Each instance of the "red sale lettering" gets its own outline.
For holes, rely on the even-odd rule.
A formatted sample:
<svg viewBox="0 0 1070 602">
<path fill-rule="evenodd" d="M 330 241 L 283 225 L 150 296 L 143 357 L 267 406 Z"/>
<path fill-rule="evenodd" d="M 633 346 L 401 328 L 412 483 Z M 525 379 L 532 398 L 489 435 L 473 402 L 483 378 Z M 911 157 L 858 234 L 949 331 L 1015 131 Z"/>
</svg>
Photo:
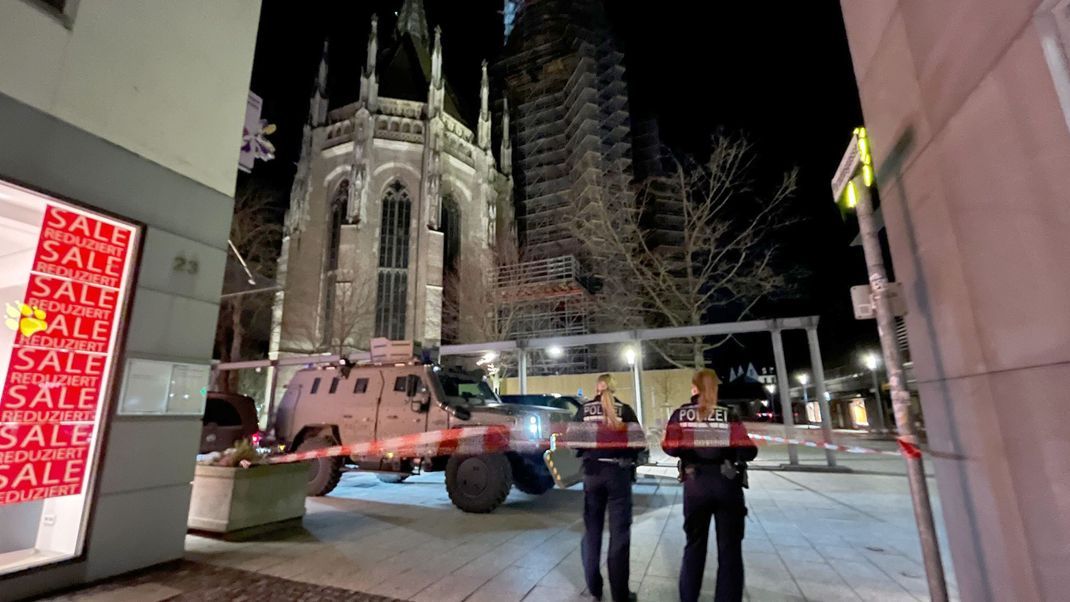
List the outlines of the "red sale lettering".
<svg viewBox="0 0 1070 602">
<path fill-rule="evenodd" d="M 93 465 L 92 449 L 99 432 L 102 399 L 105 394 L 112 351 L 132 243 L 137 229 L 58 204 L 45 203 L 45 219 L 38 233 L 34 260 L 23 274 L 10 274 L 12 283 L 24 282 L 26 294 L 22 303 L 34 309 L 35 328 L 21 327 L 9 337 L 0 353 L 11 354 L 0 398 L 0 506 L 79 494 Z"/>
<path fill-rule="evenodd" d="M 50 299 L 56 302 L 112 310 L 116 307 L 118 292 L 113 290 L 71 281 L 57 279 L 35 274 L 31 276 L 28 295 L 34 302 L 28 304 L 41 307 L 44 300 Z"/>
<path fill-rule="evenodd" d="M 44 374 L 78 374 L 96 376 L 102 375 L 106 362 L 106 358 L 102 356 L 89 355 L 69 352 L 64 350 L 21 348 L 17 348 L 14 355 L 16 361 L 12 366 L 13 370 L 37 372 Z"/>
<path fill-rule="evenodd" d="M 89 410 L 95 407 L 99 391 L 94 388 L 58 387 L 33 387 L 26 385 L 12 385 L 4 392 L 0 406 L 6 410 L 26 409 L 35 410 Z"/>
<path fill-rule="evenodd" d="M 122 274 L 122 258 L 71 245 L 64 245 L 56 241 L 46 240 L 41 243 L 43 253 L 39 254 L 36 265 L 50 264 L 65 269 L 65 273 L 72 274 L 82 273 L 103 275 L 112 278 L 117 282 Z M 71 276 L 77 280 L 82 278 Z M 39 271 L 46 271 L 38 267 Z"/>
<path fill-rule="evenodd" d="M 128 229 L 115 226 L 87 216 L 58 208 L 50 205 L 46 214 L 46 227 L 62 230 L 84 237 L 88 239 L 120 246 L 128 246 L 130 233 Z"/>
<path fill-rule="evenodd" d="M 91 424 L 64 425 L 60 424 L 5 424 L 0 426 L 0 452 L 15 449 L 33 450 L 82 447 L 88 446 L 93 429 Z"/>
</svg>

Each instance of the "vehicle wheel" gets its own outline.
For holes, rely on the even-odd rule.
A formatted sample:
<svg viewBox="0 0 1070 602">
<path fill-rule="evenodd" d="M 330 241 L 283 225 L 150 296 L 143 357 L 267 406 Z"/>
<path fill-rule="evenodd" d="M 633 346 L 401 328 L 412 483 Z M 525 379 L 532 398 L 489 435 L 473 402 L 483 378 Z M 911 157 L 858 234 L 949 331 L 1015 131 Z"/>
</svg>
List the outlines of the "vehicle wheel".
<svg viewBox="0 0 1070 602">
<path fill-rule="evenodd" d="M 411 475 L 396 473 L 380 473 L 376 475 L 381 482 L 394 484 L 401 483 L 408 479 Z"/>
<path fill-rule="evenodd" d="M 529 458 L 516 456 L 512 462 L 512 470 L 515 487 L 522 492 L 532 495 L 540 495 L 553 488 L 555 483 L 549 469 L 541 459 L 535 461 Z"/>
<path fill-rule="evenodd" d="M 512 485 L 512 471 L 508 458 L 501 453 L 475 456 L 451 456 L 446 466 L 446 485 L 449 496 L 454 505 L 463 511 L 473 513 L 489 513 L 499 506 L 506 498 Z"/>
<path fill-rule="evenodd" d="M 323 496 L 328 494 L 337 486 L 342 474 L 343 459 L 339 457 L 332 457 L 328 458 L 320 458 L 306 462 L 309 468 L 307 495 L 312 496 Z M 334 438 L 329 436 L 323 436 L 306 440 L 295 450 L 300 452 L 326 448 L 338 445 Z"/>
</svg>

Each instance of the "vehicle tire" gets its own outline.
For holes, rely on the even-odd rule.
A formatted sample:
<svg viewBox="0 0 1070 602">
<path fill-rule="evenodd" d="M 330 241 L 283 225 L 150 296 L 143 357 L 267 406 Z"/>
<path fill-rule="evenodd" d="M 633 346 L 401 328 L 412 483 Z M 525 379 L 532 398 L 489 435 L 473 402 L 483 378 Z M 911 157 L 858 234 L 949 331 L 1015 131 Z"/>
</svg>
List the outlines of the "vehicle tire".
<svg viewBox="0 0 1070 602">
<path fill-rule="evenodd" d="M 337 485 L 342 475 L 343 457 L 331 457 L 329 458 L 320 458 L 306 462 L 309 466 L 309 473 L 307 489 L 307 496 L 323 496 L 329 494 Z M 332 447 L 339 444 L 332 436 L 322 436 L 304 440 L 296 451 L 301 452 Z"/>
<path fill-rule="evenodd" d="M 549 469 L 540 457 L 533 459 L 529 457 L 513 456 L 511 460 L 514 485 L 521 492 L 532 495 L 540 495 L 553 488 L 555 483 Z"/>
<path fill-rule="evenodd" d="M 402 483 L 412 475 L 396 473 L 380 473 L 376 475 L 379 481 L 386 483 L 395 484 Z"/>
<path fill-rule="evenodd" d="M 446 485 L 449 496 L 454 505 L 463 511 L 471 513 L 489 513 L 499 506 L 506 498 L 513 484 L 512 471 L 508 458 L 503 454 L 488 454 L 476 456 L 467 456 L 455 455 L 450 457 L 446 469 Z"/>
</svg>

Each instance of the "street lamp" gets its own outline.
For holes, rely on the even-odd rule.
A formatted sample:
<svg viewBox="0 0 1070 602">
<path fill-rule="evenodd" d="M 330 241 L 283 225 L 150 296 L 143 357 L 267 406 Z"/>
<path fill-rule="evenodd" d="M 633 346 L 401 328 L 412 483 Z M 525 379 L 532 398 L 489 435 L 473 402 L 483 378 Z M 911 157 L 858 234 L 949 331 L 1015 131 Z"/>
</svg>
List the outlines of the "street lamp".
<svg viewBox="0 0 1070 602">
<path fill-rule="evenodd" d="M 808 396 L 808 391 L 807 386 L 809 382 L 809 375 L 804 372 L 797 374 L 796 379 L 802 387 L 804 399 L 803 400 L 805 404 L 809 401 Z"/>
<path fill-rule="evenodd" d="M 880 362 L 879 356 L 876 353 L 870 352 L 862 355 L 862 364 L 871 372 L 875 401 L 875 406 L 877 411 L 878 427 L 883 433 L 887 431 L 883 404 L 880 393 L 880 386 L 877 372 Z"/>
<path fill-rule="evenodd" d="M 564 353 L 564 349 L 559 346 L 552 346 L 547 349 L 547 354 L 550 358 L 557 359 L 563 357 Z"/>
<path fill-rule="evenodd" d="M 626 362 L 630 366 L 634 366 L 636 362 L 637 355 L 635 349 L 631 347 L 627 347 L 624 351 L 623 356 Z"/>
</svg>

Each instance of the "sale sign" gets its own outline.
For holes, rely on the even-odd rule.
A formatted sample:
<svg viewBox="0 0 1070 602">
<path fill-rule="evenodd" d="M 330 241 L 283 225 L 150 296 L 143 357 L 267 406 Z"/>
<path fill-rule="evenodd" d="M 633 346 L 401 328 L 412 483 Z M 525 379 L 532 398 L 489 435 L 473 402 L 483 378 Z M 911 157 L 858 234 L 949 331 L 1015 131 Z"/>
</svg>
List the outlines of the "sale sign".
<svg viewBox="0 0 1070 602">
<path fill-rule="evenodd" d="M 22 203 L 20 230 L 13 230 L 10 256 L 19 258 L 3 264 L 0 292 L 18 290 L 19 298 L 0 300 L 5 305 L 4 328 L 0 330 L 0 377 L 4 383 L 0 399 L 0 505 L 14 504 L 83 493 L 93 468 L 117 340 L 121 312 L 130 284 L 137 227 L 26 190 L 14 200 Z"/>
</svg>

